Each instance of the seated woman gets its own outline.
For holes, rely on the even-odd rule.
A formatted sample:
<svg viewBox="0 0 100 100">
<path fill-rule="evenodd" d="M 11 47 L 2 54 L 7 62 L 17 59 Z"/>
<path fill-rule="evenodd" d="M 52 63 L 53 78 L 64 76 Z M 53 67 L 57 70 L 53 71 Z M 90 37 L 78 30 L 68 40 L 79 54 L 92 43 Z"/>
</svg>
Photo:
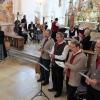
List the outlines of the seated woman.
<svg viewBox="0 0 100 100">
<path fill-rule="evenodd" d="M 5 46 L 4 37 L 4 31 L 1 30 L 1 25 L 0 27 L 0 60 L 1 60 L 7 57 L 7 54 Z"/>
</svg>

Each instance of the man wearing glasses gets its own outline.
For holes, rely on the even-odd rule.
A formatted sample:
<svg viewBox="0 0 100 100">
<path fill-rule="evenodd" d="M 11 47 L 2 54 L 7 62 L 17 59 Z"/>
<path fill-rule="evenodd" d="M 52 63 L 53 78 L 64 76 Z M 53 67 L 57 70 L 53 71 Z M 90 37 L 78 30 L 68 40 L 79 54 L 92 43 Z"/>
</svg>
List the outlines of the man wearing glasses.
<svg viewBox="0 0 100 100">
<path fill-rule="evenodd" d="M 58 64 L 56 64 L 57 61 L 60 62 L 64 63 L 67 55 L 68 53 L 69 48 L 68 47 L 66 44 L 65 40 L 64 39 L 64 34 L 61 32 L 57 32 L 56 35 L 56 39 L 57 41 L 52 49 L 50 56 L 51 56 L 52 62 L 52 76 L 53 88 L 49 89 L 48 88 L 49 92 L 51 92 L 55 91 L 57 93 L 53 96 L 56 97 L 60 97 L 62 93 L 63 88 L 63 84 L 64 74 L 63 75 L 64 68 L 62 67 Z"/>
<path fill-rule="evenodd" d="M 88 86 L 87 91 L 87 100 L 98 100 L 99 97 L 100 99 L 100 39 L 96 41 L 95 50 L 96 50 L 96 54 L 92 56 L 91 61 L 91 63 L 89 71 L 87 75 L 89 76 L 89 79 L 86 79 L 86 82 Z"/>
<path fill-rule="evenodd" d="M 86 68 L 86 64 L 87 60 L 86 55 L 82 52 L 79 41 L 75 40 L 72 40 L 69 46 L 69 47 L 71 51 L 69 54 L 69 56 L 67 62 L 65 64 L 66 67 L 65 68 L 66 76 L 68 81 L 67 90 L 67 100 L 76 100 L 74 96 L 75 96 L 75 91 L 76 93 L 77 88 L 80 84 L 81 79 L 81 75 L 78 73 L 80 72 Z"/>
</svg>

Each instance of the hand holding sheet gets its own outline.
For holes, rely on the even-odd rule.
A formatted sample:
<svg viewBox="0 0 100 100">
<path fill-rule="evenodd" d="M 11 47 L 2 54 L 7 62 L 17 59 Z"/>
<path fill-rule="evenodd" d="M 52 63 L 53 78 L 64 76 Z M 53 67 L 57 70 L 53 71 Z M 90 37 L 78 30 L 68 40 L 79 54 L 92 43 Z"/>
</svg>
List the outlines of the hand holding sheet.
<svg viewBox="0 0 100 100">
<path fill-rule="evenodd" d="M 65 66 L 64 62 L 59 61 L 55 61 L 56 64 L 63 68 L 65 68 Z"/>
<path fill-rule="evenodd" d="M 84 77 L 89 80 L 90 78 L 88 76 L 81 72 L 78 73 Z"/>
</svg>

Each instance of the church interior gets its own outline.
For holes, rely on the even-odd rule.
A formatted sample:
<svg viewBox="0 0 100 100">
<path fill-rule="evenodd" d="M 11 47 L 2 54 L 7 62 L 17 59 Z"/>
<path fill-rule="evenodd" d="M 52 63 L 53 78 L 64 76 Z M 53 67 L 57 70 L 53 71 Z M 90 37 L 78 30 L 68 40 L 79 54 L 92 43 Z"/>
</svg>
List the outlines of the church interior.
<svg viewBox="0 0 100 100">
<path fill-rule="evenodd" d="M 41 52 L 39 50 L 41 47 L 42 41 L 44 38 L 45 31 L 51 30 L 53 34 L 52 27 L 54 21 L 57 17 L 58 21 L 59 31 L 60 31 L 64 34 L 64 38 L 67 42 L 67 45 L 69 45 L 71 40 L 75 38 L 76 40 L 78 37 L 78 41 L 82 41 L 82 40 L 85 35 L 85 30 L 87 30 L 87 35 L 89 31 L 91 47 L 88 49 L 82 49 L 85 54 L 87 55 L 88 59 L 88 64 L 86 65 L 90 65 L 90 61 L 91 55 L 96 55 L 94 45 L 98 39 L 99 41 L 100 39 L 100 1 L 98 0 L 0 0 L 0 33 L 1 35 L 3 31 L 4 35 L 4 40 L 0 34 L 0 88 L 0 95 L 1 99 L 0 100 L 50 100 L 68 100 L 67 96 L 66 85 L 66 75 L 64 75 L 63 86 L 62 94 L 57 96 L 57 97 L 53 95 L 55 95 L 55 91 L 51 92 L 47 90 L 53 86 L 52 79 L 52 67 L 50 70 L 49 84 L 47 84 L 43 86 L 41 82 L 37 82 L 41 74 L 41 70 L 40 66 L 42 66 L 40 62 L 39 64 L 38 62 L 41 56 Z M 74 36 L 69 35 L 73 30 L 74 28 L 75 30 Z M 74 100 L 88 100 L 85 98 L 80 99 L 78 98 Z M 32 24 L 33 28 L 30 26 L 28 26 Z M 44 46 L 46 44 L 43 44 L 43 48 Z M 40 91 L 39 95 L 37 93 Z"/>
</svg>

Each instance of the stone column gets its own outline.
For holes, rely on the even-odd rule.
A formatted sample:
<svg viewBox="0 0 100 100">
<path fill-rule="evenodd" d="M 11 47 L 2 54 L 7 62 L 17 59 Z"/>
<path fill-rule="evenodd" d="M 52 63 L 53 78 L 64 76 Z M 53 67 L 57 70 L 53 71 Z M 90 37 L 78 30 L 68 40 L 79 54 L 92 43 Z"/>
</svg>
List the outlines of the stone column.
<svg viewBox="0 0 100 100">
<path fill-rule="evenodd" d="M 73 0 L 70 0 L 69 4 L 70 3 L 69 5 L 69 9 L 68 14 L 69 12 L 68 19 L 68 26 L 70 27 L 74 27 L 74 18 L 73 5 Z"/>
</svg>

